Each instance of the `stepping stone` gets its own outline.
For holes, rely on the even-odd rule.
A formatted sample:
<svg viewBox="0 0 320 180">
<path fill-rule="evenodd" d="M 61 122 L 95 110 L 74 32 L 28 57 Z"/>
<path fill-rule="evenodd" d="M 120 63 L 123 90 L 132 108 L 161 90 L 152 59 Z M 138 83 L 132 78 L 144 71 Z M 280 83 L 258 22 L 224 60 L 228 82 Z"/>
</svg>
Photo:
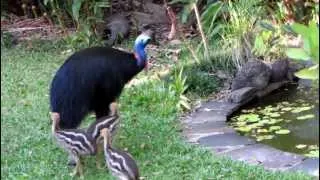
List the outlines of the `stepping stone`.
<svg viewBox="0 0 320 180">
<path fill-rule="evenodd" d="M 225 122 L 227 120 L 225 115 L 221 115 L 211 111 L 202 111 L 204 112 L 199 112 L 195 113 L 189 117 L 187 121 L 188 121 L 189 124 L 194 124 L 205 123 L 211 121 L 218 121 Z"/>
<path fill-rule="evenodd" d="M 225 134 L 221 134 L 213 135 L 201 138 L 198 140 L 199 144 L 206 146 L 213 147 L 228 147 L 237 146 L 254 144 L 256 142 L 244 136 L 239 136 L 238 134 L 234 133 L 227 133 Z"/>
<path fill-rule="evenodd" d="M 202 106 L 202 107 L 197 110 L 200 111 L 215 111 L 220 113 L 218 114 L 227 115 L 228 115 L 232 113 L 238 109 L 240 105 L 241 104 L 225 102 L 210 101 L 203 105 Z"/>
<path fill-rule="evenodd" d="M 299 164 L 289 169 L 291 171 L 301 171 L 314 176 L 319 176 L 319 158 L 308 158 L 304 160 Z"/>
<path fill-rule="evenodd" d="M 225 121 L 210 121 L 206 122 L 197 124 L 191 124 L 187 125 L 187 132 L 190 133 L 211 133 L 215 132 L 220 133 L 230 133 L 235 132 L 235 130 L 227 125 Z"/>
<path fill-rule="evenodd" d="M 232 158 L 231 159 L 243 161 L 247 162 L 251 164 L 259 164 L 263 165 L 266 169 L 277 170 L 285 170 L 300 163 L 305 157 L 295 154 L 284 152 L 281 151 L 263 144 L 255 144 L 231 151 L 223 154 Z"/>
</svg>

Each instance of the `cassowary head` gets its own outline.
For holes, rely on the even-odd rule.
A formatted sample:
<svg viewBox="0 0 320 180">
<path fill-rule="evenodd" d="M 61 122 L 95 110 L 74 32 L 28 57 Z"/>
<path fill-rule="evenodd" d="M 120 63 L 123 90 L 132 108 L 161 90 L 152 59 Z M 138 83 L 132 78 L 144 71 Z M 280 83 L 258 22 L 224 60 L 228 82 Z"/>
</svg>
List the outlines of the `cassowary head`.
<svg viewBox="0 0 320 180">
<path fill-rule="evenodd" d="M 144 32 L 138 36 L 135 41 L 134 46 L 134 53 L 138 63 L 138 66 L 145 66 L 147 62 L 147 56 L 145 50 L 145 48 L 151 40 L 151 36 L 150 32 Z"/>
</svg>

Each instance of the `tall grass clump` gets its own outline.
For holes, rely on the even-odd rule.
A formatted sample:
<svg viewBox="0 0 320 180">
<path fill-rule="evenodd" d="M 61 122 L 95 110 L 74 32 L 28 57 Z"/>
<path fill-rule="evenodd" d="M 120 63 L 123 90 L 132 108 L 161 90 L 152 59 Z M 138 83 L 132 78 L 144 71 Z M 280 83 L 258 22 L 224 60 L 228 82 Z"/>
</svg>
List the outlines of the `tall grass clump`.
<svg viewBox="0 0 320 180">
<path fill-rule="evenodd" d="M 260 6 L 261 0 L 240 0 L 233 2 L 229 1 L 224 10 L 227 12 L 224 16 L 225 23 L 221 32 L 222 42 L 220 48 L 216 51 L 227 51 L 231 56 L 230 63 L 234 64 L 238 69 L 246 60 L 252 56 L 251 52 L 253 39 L 253 35 L 256 22 L 260 17 L 264 15 L 264 7 Z"/>
</svg>

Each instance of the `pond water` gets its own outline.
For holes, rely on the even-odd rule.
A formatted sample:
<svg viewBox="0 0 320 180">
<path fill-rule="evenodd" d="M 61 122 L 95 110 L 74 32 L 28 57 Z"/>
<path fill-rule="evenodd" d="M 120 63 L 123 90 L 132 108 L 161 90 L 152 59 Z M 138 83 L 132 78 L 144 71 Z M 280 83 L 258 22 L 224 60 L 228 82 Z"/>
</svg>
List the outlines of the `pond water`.
<svg viewBox="0 0 320 180">
<path fill-rule="evenodd" d="M 234 127 L 240 134 L 249 136 L 254 138 L 262 143 L 267 144 L 283 151 L 292 152 L 306 155 L 312 157 L 319 157 L 319 102 L 318 97 L 319 89 L 303 89 L 293 84 L 292 84 L 275 91 L 271 94 L 263 99 L 257 100 L 246 106 L 245 106 L 231 118 L 230 125 Z"/>
</svg>

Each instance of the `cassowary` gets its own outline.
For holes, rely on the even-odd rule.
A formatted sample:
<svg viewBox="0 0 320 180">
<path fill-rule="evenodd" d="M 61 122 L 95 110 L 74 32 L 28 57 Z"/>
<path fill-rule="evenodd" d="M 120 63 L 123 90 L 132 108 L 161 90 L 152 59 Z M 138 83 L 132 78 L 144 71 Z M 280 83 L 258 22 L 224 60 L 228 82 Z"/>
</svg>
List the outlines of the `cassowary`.
<svg viewBox="0 0 320 180">
<path fill-rule="evenodd" d="M 50 89 L 50 100 L 51 112 L 59 113 L 61 119 L 59 124 L 61 128 L 75 128 L 79 126 L 81 122 L 88 113 L 93 112 L 95 113 L 97 119 L 109 115 L 109 104 L 115 101 L 120 95 L 125 84 L 146 67 L 147 63 L 147 56 L 145 50 L 145 48 L 151 39 L 149 33 L 142 33 L 136 38 L 134 46 L 134 53 L 126 52 L 112 48 L 106 47 L 97 47 L 87 48 L 79 51 L 70 56 L 55 74 Z"/>
</svg>

